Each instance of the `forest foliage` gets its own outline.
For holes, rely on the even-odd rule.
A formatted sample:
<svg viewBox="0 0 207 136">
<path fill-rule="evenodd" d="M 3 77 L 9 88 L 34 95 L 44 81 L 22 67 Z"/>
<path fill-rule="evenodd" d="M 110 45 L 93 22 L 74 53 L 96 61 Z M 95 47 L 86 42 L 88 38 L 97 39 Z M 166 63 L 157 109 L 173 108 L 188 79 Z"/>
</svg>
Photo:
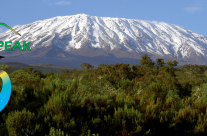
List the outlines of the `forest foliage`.
<svg viewBox="0 0 207 136">
<path fill-rule="evenodd" d="M 38 136 L 108 136 L 134 136 L 170 135 L 174 136 L 187 135 L 207 135 L 207 66 L 203 65 L 186 65 L 176 68 L 178 62 L 170 60 L 166 63 L 161 57 L 157 62 L 153 62 L 148 55 L 143 55 L 139 65 L 120 64 L 108 65 L 102 64 L 95 68 L 90 64 L 82 63 L 83 70 L 75 70 L 71 71 L 63 70 L 62 73 L 55 74 L 51 72 L 43 74 L 38 70 L 33 71 L 32 67 L 8 73 L 10 77 L 12 85 L 12 90 L 11 97 L 8 104 L 0 113 L 0 136 Z M 3 65 L 4 70 L 9 69 L 8 66 Z"/>
</svg>

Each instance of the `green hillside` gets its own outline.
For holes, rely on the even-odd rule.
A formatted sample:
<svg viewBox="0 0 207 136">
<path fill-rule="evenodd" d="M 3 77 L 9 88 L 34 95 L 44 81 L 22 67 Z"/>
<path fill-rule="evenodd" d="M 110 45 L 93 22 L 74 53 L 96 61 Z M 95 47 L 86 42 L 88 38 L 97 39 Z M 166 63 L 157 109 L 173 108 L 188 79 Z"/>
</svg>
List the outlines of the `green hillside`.
<svg viewBox="0 0 207 136">
<path fill-rule="evenodd" d="M 9 73 L 12 85 L 12 92 L 10 100 L 6 107 L 0 113 L 0 135 L 19 136 L 67 136 L 154 136 L 158 135 L 177 136 L 181 136 L 185 135 L 192 136 L 200 136 L 207 135 L 207 116 L 206 112 L 207 104 L 207 66 L 203 65 L 185 65 L 179 68 L 174 68 L 178 65 L 177 61 L 172 61 L 164 62 L 162 58 L 153 63 L 148 55 L 143 55 L 139 65 L 120 64 L 110 65 L 100 65 L 95 70 L 92 65 L 86 63 L 82 64 L 83 70 L 75 70 L 69 71 L 65 70 L 61 73 L 42 73 L 40 71 L 29 68 L 19 70 Z"/>
</svg>

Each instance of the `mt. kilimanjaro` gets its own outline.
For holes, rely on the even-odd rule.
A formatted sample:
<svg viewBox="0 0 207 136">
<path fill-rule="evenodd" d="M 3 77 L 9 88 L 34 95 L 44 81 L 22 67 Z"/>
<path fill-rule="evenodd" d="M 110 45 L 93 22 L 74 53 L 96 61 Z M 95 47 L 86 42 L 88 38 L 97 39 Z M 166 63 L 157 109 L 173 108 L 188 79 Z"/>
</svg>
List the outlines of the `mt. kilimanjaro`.
<svg viewBox="0 0 207 136">
<path fill-rule="evenodd" d="M 123 63 L 132 64 L 130 63 L 139 64 L 142 55 L 148 54 L 154 62 L 158 58 L 162 58 L 166 60 L 177 60 L 180 65 L 187 64 L 187 63 L 204 65 L 207 64 L 207 37 L 198 34 L 179 26 L 162 22 L 137 20 L 132 19 L 101 17 L 92 16 L 84 14 L 79 14 L 71 16 L 61 16 L 34 22 L 30 24 L 12 27 L 23 36 L 17 35 L 9 30 L 0 34 L 0 41 L 12 41 L 12 44 L 19 40 L 22 46 L 23 41 L 31 41 L 30 47 L 32 51 L 18 51 L 17 47 L 15 51 L 4 51 L 4 48 L 0 48 L 0 54 L 6 57 L 3 61 L 21 62 L 26 64 L 39 63 L 43 63 L 69 66 L 79 68 L 81 63 L 90 63 L 96 67 L 100 64 L 108 64 Z"/>
</svg>

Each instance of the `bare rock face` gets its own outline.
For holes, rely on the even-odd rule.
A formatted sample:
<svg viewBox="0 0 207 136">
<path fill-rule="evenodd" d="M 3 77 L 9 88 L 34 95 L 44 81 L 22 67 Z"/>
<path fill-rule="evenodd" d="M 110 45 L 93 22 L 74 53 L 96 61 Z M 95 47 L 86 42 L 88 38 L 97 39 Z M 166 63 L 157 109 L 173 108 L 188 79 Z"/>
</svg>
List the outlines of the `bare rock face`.
<svg viewBox="0 0 207 136">
<path fill-rule="evenodd" d="M 178 61 L 180 65 L 188 63 L 195 64 L 206 64 L 207 56 L 206 57 L 207 49 L 207 37 L 195 33 L 182 27 L 162 22 L 148 21 L 119 18 L 99 17 L 82 14 L 77 14 L 79 15 L 56 17 L 38 21 L 28 24 L 14 27 L 13 29 L 22 35 L 22 36 L 17 35 L 9 30 L 0 34 L 0 41 L 12 41 L 12 44 L 19 40 L 22 46 L 23 41 L 31 41 L 30 47 L 32 51 L 18 51 L 18 47 L 15 51 L 4 51 L 4 48 L 0 48 L 1 54 L 6 57 L 3 61 L 14 61 L 31 64 L 34 63 L 46 63 L 59 64 L 67 66 L 72 66 L 77 65 L 74 67 L 80 68 L 78 63 L 89 63 L 96 65 L 104 63 L 108 63 L 112 64 L 117 62 L 135 63 L 139 64 L 139 60 L 143 54 L 148 54 L 154 61 L 157 58 L 162 58 L 166 60 L 170 59 Z"/>
</svg>

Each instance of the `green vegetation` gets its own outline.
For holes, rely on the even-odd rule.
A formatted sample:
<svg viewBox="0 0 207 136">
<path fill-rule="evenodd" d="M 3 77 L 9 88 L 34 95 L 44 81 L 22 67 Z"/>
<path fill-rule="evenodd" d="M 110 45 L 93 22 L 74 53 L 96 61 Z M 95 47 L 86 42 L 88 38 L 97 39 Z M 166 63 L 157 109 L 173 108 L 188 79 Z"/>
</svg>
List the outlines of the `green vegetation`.
<svg viewBox="0 0 207 136">
<path fill-rule="evenodd" d="M 118 64 L 112 65 L 101 65 L 95 70 L 92 65 L 87 64 L 83 64 L 83 70 L 74 70 L 70 71 L 64 70 L 60 73 L 56 74 L 51 72 L 43 74 L 37 70 L 33 71 L 32 67 L 19 70 L 9 73 L 12 84 L 12 91 L 10 100 L 6 107 L 0 113 L 0 136 L 6 136 L 72 136 L 143 136 L 166 135 L 170 136 L 193 135 L 200 136 L 207 135 L 207 90 L 207 66 L 191 65 L 185 65 L 179 68 L 173 68 L 179 63 L 171 60 L 165 63 L 163 59 L 157 59 L 156 63 L 152 61 L 148 55 L 142 56 L 141 65 Z"/>
<path fill-rule="evenodd" d="M 86 63 L 82 63 L 81 66 L 83 69 L 88 70 L 94 69 L 94 66 L 90 65 L 92 64 Z"/>
</svg>

